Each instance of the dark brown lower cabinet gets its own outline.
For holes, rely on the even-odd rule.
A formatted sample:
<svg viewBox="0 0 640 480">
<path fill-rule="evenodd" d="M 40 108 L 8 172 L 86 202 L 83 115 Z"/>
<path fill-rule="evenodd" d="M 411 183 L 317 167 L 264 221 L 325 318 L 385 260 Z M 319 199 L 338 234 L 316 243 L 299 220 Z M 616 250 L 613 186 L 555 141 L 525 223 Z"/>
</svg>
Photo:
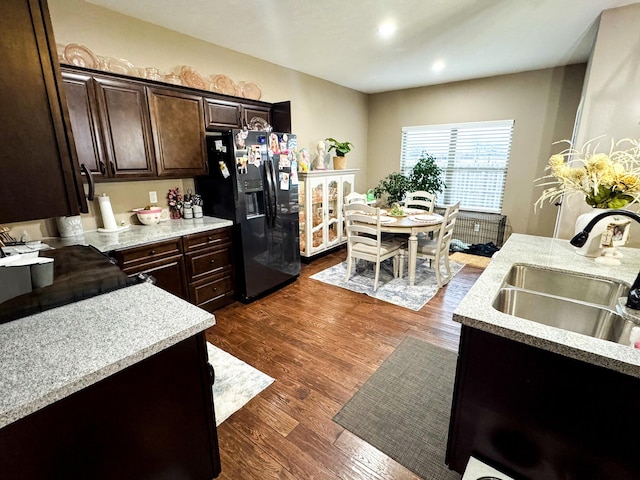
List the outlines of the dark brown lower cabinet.
<svg viewBox="0 0 640 480">
<path fill-rule="evenodd" d="M 211 312 L 234 301 L 235 284 L 232 260 L 232 239 L 230 226 L 163 241 L 111 252 L 119 267 L 129 276 L 145 273 L 154 277 L 157 286 L 202 308 Z"/>
<path fill-rule="evenodd" d="M 190 302 L 208 311 L 213 311 L 234 301 L 235 292 L 232 262 L 232 240 L 230 227 L 217 230 L 194 234 L 183 237 L 183 246 L 185 254 L 188 287 Z"/>
<path fill-rule="evenodd" d="M 640 465 L 633 433 L 635 407 L 640 404 L 640 379 L 534 347 L 463 325 L 456 376 L 446 460 L 449 467 L 462 474 L 471 454 L 518 479 L 571 480 L 640 479 Z"/>
<path fill-rule="evenodd" d="M 204 333 L 199 333 L 70 396 L 0 429 L 0 469 L 3 480 L 82 479 L 104 480 L 123 479 L 172 479 L 209 480 L 219 475 L 221 468 L 211 386 L 213 377 L 208 363 Z"/>
<path fill-rule="evenodd" d="M 188 294 L 185 281 L 185 269 L 181 237 L 173 239 L 116 251 L 111 254 L 117 261 L 118 266 L 128 275 L 132 276 L 143 273 L 153 276 L 157 286 L 181 298 L 188 300 Z"/>
</svg>

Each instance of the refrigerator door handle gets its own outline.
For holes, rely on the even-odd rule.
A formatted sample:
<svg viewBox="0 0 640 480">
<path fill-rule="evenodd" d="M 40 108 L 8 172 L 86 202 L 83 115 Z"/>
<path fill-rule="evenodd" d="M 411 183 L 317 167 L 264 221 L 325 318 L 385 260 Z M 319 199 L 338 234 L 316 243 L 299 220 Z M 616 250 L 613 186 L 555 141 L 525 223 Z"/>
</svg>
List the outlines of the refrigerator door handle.
<svg viewBox="0 0 640 480">
<path fill-rule="evenodd" d="M 264 174 L 266 183 L 266 187 L 265 191 L 266 195 L 266 209 L 265 207 L 267 225 L 270 227 L 272 223 L 272 206 L 273 202 L 272 195 L 272 175 L 270 171 L 269 166 L 270 162 L 268 160 L 264 162 Z"/>
<path fill-rule="evenodd" d="M 273 191 L 272 200 L 272 227 L 276 227 L 277 207 L 277 198 L 278 200 L 277 191 L 277 181 L 278 181 L 273 161 L 270 161 L 270 168 L 272 176 L 272 193 Z"/>
</svg>

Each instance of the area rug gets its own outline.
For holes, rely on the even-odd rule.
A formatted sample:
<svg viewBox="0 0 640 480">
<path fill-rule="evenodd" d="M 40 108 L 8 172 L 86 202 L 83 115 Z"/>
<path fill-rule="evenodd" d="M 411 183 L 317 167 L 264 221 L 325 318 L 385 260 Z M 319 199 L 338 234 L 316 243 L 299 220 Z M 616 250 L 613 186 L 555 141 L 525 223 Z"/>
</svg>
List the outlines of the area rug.
<svg viewBox="0 0 640 480">
<path fill-rule="evenodd" d="M 429 480 L 460 480 L 461 476 L 444 465 L 457 354 L 408 336 L 333 418 L 335 422 L 381 451 L 422 478 Z"/>
<path fill-rule="evenodd" d="M 377 292 L 373 290 L 375 271 L 373 262 L 358 260 L 351 273 L 349 280 L 345 282 L 346 272 L 346 261 L 312 275 L 310 278 L 366 295 L 403 307 L 418 311 L 437 293 L 438 289 L 435 271 L 429 267 L 428 261 L 418 261 L 416 268 L 416 278 L 413 286 L 409 286 L 407 268 L 405 262 L 405 269 L 402 278 L 393 278 L 392 259 L 382 261 Z M 464 263 L 450 262 L 450 266 L 453 277 L 464 267 Z"/>
<path fill-rule="evenodd" d="M 213 386 L 214 406 L 217 426 L 219 425 L 247 403 L 260 392 L 273 383 L 274 379 L 226 352 L 207 342 L 207 348 L 209 360 L 215 371 L 215 381 Z"/>
<path fill-rule="evenodd" d="M 486 268 L 492 260 L 491 257 L 487 257 L 476 255 L 469 254 L 461 252 L 455 252 L 450 255 L 450 260 L 461 262 L 467 265 L 472 266 L 478 268 Z"/>
</svg>

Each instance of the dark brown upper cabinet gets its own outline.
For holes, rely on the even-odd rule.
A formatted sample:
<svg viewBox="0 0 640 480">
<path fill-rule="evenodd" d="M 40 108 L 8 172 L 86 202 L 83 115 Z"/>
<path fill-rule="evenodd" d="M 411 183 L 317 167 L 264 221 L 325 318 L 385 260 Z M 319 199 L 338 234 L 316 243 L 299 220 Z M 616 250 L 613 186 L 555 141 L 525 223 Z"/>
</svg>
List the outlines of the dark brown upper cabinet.
<svg viewBox="0 0 640 480">
<path fill-rule="evenodd" d="M 16 222 L 79 214 L 88 211 L 71 131 L 53 33 L 46 0 L 4 0 L 0 17 L 0 43 L 3 47 L 2 73 L 0 79 L 0 168 L 3 185 L 0 191 L 0 223 Z"/>
<path fill-rule="evenodd" d="M 105 166 L 101 171 L 107 171 L 109 177 L 125 179 L 133 177 L 138 178 L 156 177 L 156 160 L 151 132 L 151 125 L 144 84 L 120 79 L 95 76 L 95 82 L 100 128 L 104 142 Z"/>
<path fill-rule="evenodd" d="M 167 88 L 155 87 L 147 87 L 147 91 L 154 143 L 156 152 L 157 172 L 159 176 L 185 177 L 206 174 L 206 145 L 204 124 L 203 97 Z"/>
<path fill-rule="evenodd" d="M 85 164 L 95 179 L 107 178 L 108 174 L 105 162 L 98 117 L 95 84 L 91 75 L 78 73 L 67 72 L 63 70 L 62 75 L 66 98 L 78 160 L 81 164 Z"/>
<path fill-rule="evenodd" d="M 205 98 L 205 129 L 210 130 L 236 128 L 241 126 L 241 103 Z"/>
</svg>

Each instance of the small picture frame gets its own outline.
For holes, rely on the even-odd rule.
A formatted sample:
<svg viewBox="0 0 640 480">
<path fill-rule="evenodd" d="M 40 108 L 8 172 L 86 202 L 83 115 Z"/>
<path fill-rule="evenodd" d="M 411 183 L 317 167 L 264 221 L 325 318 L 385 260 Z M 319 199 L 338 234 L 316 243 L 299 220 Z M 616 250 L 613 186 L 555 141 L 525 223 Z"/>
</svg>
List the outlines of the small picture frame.
<svg viewBox="0 0 640 480">
<path fill-rule="evenodd" d="M 612 222 L 607 225 L 601 236 L 600 248 L 611 248 L 625 245 L 628 239 L 631 222 L 629 219 L 616 222 Z"/>
</svg>

